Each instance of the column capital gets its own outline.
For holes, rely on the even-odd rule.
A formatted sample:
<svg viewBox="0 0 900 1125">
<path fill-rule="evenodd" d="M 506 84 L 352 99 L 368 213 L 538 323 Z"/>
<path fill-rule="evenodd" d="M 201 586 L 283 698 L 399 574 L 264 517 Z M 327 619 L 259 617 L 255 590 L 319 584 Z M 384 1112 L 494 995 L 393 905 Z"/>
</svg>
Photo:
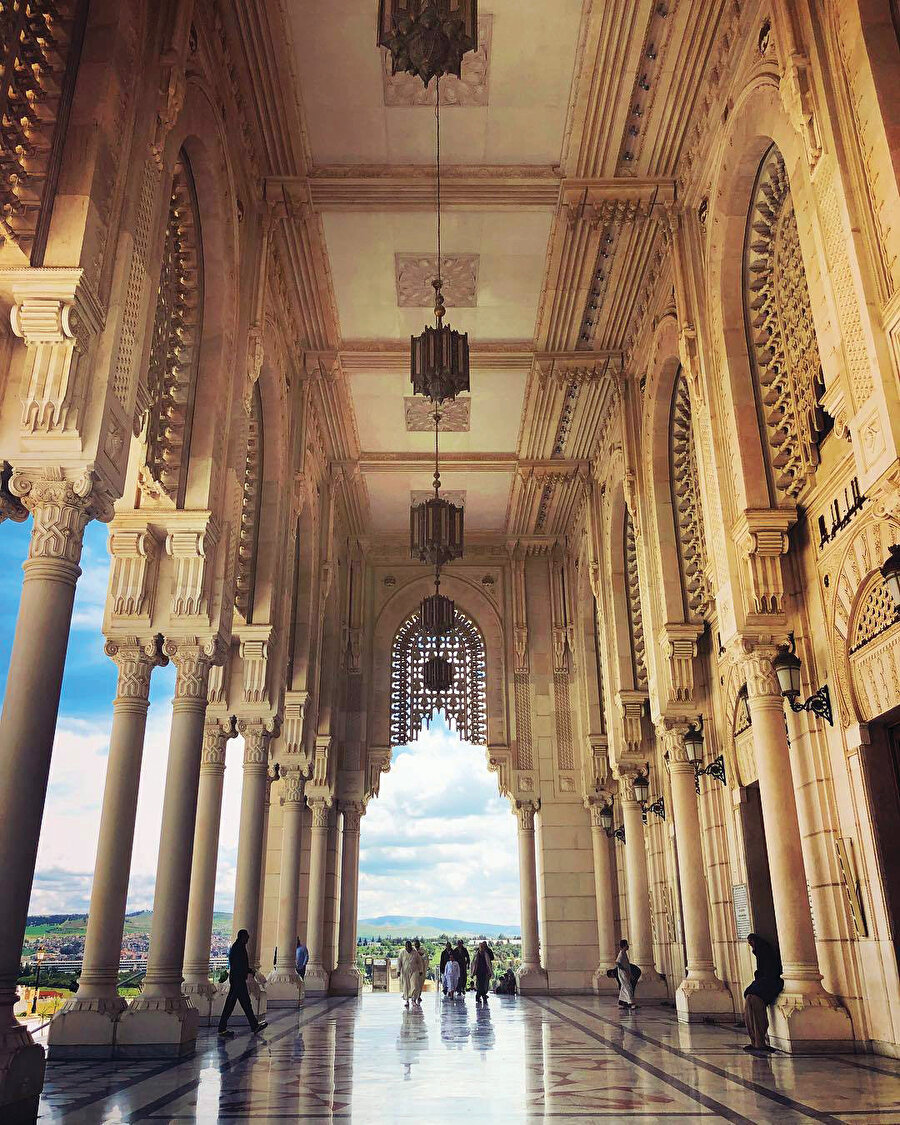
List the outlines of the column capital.
<svg viewBox="0 0 900 1125">
<path fill-rule="evenodd" d="M 150 638 L 120 637 L 108 639 L 104 647 L 105 654 L 110 657 L 118 668 L 117 689 L 114 706 L 121 701 L 130 700 L 148 701 L 151 675 L 154 668 L 168 664 L 168 657 L 162 652 L 162 638 L 158 635 Z"/>
<path fill-rule="evenodd" d="M 212 666 L 221 662 L 224 656 L 224 647 L 217 636 L 203 638 L 199 637 L 166 638 L 162 652 L 174 663 L 177 672 L 174 697 L 176 702 L 192 701 L 206 705 L 209 673 Z"/>
<path fill-rule="evenodd" d="M 743 637 L 738 640 L 735 653 L 746 679 L 748 700 L 765 699 L 777 700 L 779 707 L 783 706 L 781 689 L 772 663 L 780 649 L 776 638 L 755 638 Z"/>
<path fill-rule="evenodd" d="M 684 742 L 685 735 L 700 722 L 700 715 L 682 716 L 663 716 L 656 723 L 657 736 L 664 748 L 668 765 L 671 771 L 673 766 L 680 767 L 687 764 L 693 770 L 693 765 Z"/>
<path fill-rule="evenodd" d="M 88 522 L 95 518 L 108 523 L 113 513 L 111 496 L 98 487 L 98 475 L 91 470 L 84 470 L 76 474 L 68 474 L 60 467 L 15 469 L 9 480 L 9 490 L 34 517 L 26 569 L 34 562 L 52 562 L 69 565 L 73 583 L 80 572 L 75 570 L 80 562 L 84 530 Z"/>
<path fill-rule="evenodd" d="M 244 737 L 245 743 L 243 762 L 244 768 L 253 767 L 266 767 L 269 759 L 269 745 L 271 740 L 277 733 L 279 725 L 277 717 L 255 717 L 253 718 L 239 718 L 237 722 L 238 732 Z"/>
<path fill-rule="evenodd" d="M 539 807 L 539 803 L 531 801 L 523 801 L 517 800 L 515 803 L 515 810 L 518 822 L 519 829 L 522 831 L 534 831 L 535 825 L 535 816 Z"/>
<path fill-rule="evenodd" d="M 360 831 L 361 817 L 365 815 L 366 809 L 365 804 L 361 801 L 340 801 L 338 807 L 343 815 L 343 829 L 345 833 L 350 832 L 358 833 Z"/>
<path fill-rule="evenodd" d="M 281 806 L 302 806 L 304 802 L 305 777 L 302 771 L 296 768 L 288 768 L 281 771 L 280 778 L 283 783 L 281 795 Z"/>
<path fill-rule="evenodd" d="M 223 772 L 225 767 L 226 742 L 237 734 L 234 717 L 207 717 L 205 724 L 201 762 L 201 771 L 214 772 Z"/>
<path fill-rule="evenodd" d="M 328 797 L 307 797 L 307 804 L 312 813 L 312 827 L 319 829 L 327 829 L 329 826 L 330 812 L 332 805 L 332 798 Z"/>
<path fill-rule="evenodd" d="M 612 803 L 612 794 L 604 790 L 600 790 L 596 793 L 586 798 L 584 803 L 590 814 L 592 828 L 602 828 L 601 813 Z"/>
</svg>

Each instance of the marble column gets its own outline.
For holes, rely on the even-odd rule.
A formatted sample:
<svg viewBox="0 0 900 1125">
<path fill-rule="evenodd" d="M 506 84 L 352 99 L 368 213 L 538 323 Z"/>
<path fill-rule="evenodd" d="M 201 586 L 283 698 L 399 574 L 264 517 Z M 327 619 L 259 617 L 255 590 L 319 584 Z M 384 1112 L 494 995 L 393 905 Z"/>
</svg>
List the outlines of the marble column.
<svg viewBox="0 0 900 1125">
<path fill-rule="evenodd" d="M 194 1052 L 199 1012 L 181 991 L 191 871 L 209 672 L 219 650 L 216 637 L 203 641 L 194 637 L 167 641 L 163 650 L 173 661 L 177 669 L 155 888 L 148 968 L 141 993 L 119 1019 L 116 1054 L 121 1057 L 180 1057 Z"/>
<path fill-rule="evenodd" d="M 535 828 L 535 815 L 538 807 L 533 803 L 516 801 L 516 806 L 520 883 L 520 900 L 522 935 L 522 962 L 518 974 L 519 989 L 522 994 L 547 992 L 548 983 L 546 970 L 541 966 L 538 921 L 538 903 Z"/>
<path fill-rule="evenodd" d="M 245 742 L 232 933 L 233 939 L 242 928 L 249 933 L 248 952 L 251 967 L 257 968 L 260 943 L 260 893 L 263 874 L 263 855 L 267 797 L 269 785 L 269 743 L 276 729 L 275 721 L 260 719 L 251 720 L 239 719 L 238 729 Z M 256 1008 L 260 1008 L 260 994 L 264 987 L 255 975 L 247 981 Z"/>
<path fill-rule="evenodd" d="M 614 869 L 611 853 L 612 843 L 600 821 L 600 813 L 607 803 L 607 798 L 597 801 L 591 799 L 589 803 L 591 826 L 599 956 L 598 966 L 594 976 L 594 988 L 599 993 L 610 993 L 618 991 L 618 984 L 606 975 L 608 970 L 614 966 L 618 950 L 618 937 L 616 931 Z"/>
<path fill-rule="evenodd" d="M 105 650 L 118 666 L 117 692 L 114 701 L 106 776 L 82 968 L 78 991 L 54 1018 L 47 1034 L 50 1058 L 112 1058 L 117 1020 L 128 1004 L 118 993 L 118 975 L 126 908 L 152 668 L 167 662 L 160 650 L 160 637 L 141 642 L 136 638 L 108 642 Z"/>
<path fill-rule="evenodd" d="M 323 963 L 324 893 L 329 829 L 332 802 L 331 798 L 316 797 L 307 799 L 312 815 L 310 831 L 310 861 L 307 939 L 309 958 L 305 979 L 305 990 L 307 995 L 321 995 L 328 992 L 330 975 Z"/>
<path fill-rule="evenodd" d="M 282 773 L 282 795 L 283 819 L 277 926 L 276 931 L 276 964 L 267 981 L 268 1005 L 297 1007 L 304 997 L 304 985 L 296 970 L 297 917 L 304 797 L 304 778 L 299 769 L 291 769 Z"/>
<path fill-rule="evenodd" d="M 770 1010 L 770 1043 L 785 1052 L 853 1050 L 851 1021 L 845 1009 L 822 987 L 804 868 L 782 695 L 772 663 L 778 649 L 768 646 L 755 647 L 744 657 L 749 709 L 778 938 L 783 968 L 784 989 Z"/>
<path fill-rule="evenodd" d="M 31 891 L 58 712 L 59 700 L 84 531 L 90 518 L 111 516 L 87 474 L 73 481 L 64 478 L 60 469 L 47 469 L 40 476 L 14 472 L 9 488 L 33 515 L 33 525 L 6 684 L 0 727 L 0 869 L 3 880 L 3 908 L 0 912 L 0 1117 L 35 1113 L 44 1075 L 44 1051 L 13 1015 L 22 946 Z"/>
<path fill-rule="evenodd" d="M 227 741 L 237 733 L 233 718 L 212 717 L 208 715 L 205 722 L 191 871 L 182 992 L 191 999 L 205 1021 L 209 1021 L 217 986 L 209 979 L 209 967 L 217 865 Z"/>
<path fill-rule="evenodd" d="M 680 1021 L 733 1020 L 734 1010 L 731 994 L 717 977 L 713 957 L 709 912 L 709 901 L 701 843 L 694 765 L 689 759 L 682 737 L 691 728 L 685 723 L 666 726 L 661 736 L 668 754 L 672 809 L 677 847 L 678 876 L 681 896 L 686 956 L 686 975 L 676 991 L 676 1009 Z"/>
<path fill-rule="evenodd" d="M 339 803 L 343 818 L 338 958 L 337 968 L 331 977 L 331 993 L 343 995 L 359 995 L 362 990 L 362 978 L 357 966 L 357 935 L 358 893 L 361 819 L 366 807 L 360 802 L 349 801 Z"/>
<path fill-rule="evenodd" d="M 639 989 L 642 998 L 660 998 L 666 996 L 666 987 L 654 966 L 647 861 L 641 803 L 634 796 L 634 773 L 620 776 L 620 798 L 625 836 L 625 862 L 629 933 L 621 935 L 629 941 L 629 959 L 641 969 Z"/>
<path fill-rule="evenodd" d="M 335 970 L 337 962 L 337 930 L 339 921 L 338 906 L 340 876 L 340 827 L 337 808 L 332 813 L 328 836 L 324 889 L 322 963 L 330 975 Z"/>
</svg>

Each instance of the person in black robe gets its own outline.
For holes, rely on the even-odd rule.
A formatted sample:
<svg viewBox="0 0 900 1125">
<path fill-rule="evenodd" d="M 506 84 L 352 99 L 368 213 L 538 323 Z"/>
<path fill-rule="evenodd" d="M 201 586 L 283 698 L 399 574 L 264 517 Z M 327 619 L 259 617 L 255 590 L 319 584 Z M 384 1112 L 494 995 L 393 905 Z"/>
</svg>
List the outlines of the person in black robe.
<svg viewBox="0 0 900 1125">
<path fill-rule="evenodd" d="M 267 1026 L 267 1021 L 258 1021 L 253 1009 L 246 981 L 252 972 L 249 962 L 248 949 L 249 935 L 248 931 L 241 929 L 229 951 L 229 991 L 223 1008 L 218 1027 L 218 1035 L 224 1038 L 233 1038 L 234 1032 L 227 1030 L 227 1024 L 236 1003 L 240 1003 L 254 1034 L 262 1030 Z"/>
<path fill-rule="evenodd" d="M 782 966 L 779 954 L 771 944 L 759 935 L 752 933 L 746 938 L 757 962 L 754 980 L 744 991 L 744 1020 L 751 1042 L 743 1049 L 749 1052 L 773 1053 L 774 1049 L 765 1042 L 768 1026 L 767 1006 L 774 1002 L 784 987 L 782 976 Z"/>
<path fill-rule="evenodd" d="M 475 955 L 472 965 L 472 969 L 476 985 L 476 1004 L 480 999 L 487 1003 L 489 986 L 492 976 L 492 960 L 486 942 L 481 942 Z"/>
<path fill-rule="evenodd" d="M 458 939 L 453 954 L 460 967 L 459 994 L 464 996 L 467 988 L 467 981 L 470 962 L 470 955 L 464 944 L 462 939 Z"/>
</svg>

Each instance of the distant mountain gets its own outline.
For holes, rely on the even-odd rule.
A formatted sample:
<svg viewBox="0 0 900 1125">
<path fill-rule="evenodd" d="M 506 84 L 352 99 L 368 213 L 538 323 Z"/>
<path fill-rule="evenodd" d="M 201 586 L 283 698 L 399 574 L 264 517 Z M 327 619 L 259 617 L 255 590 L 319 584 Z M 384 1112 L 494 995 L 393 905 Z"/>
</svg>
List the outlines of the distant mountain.
<svg viewBox="0 0 900 1125">
<path fill-rule="evenodd" d="M 27 920 L 26 937 L 36 937 L 48 935 L 66 935 L 79 936 L 85 934 L 88 914 L 63 914 L 29 916 Z M 152 923 L 152 910 L 143 910 L 127 914 L 125 919 L 124 934 L 148 933 Z M 213 916 L 213 931 L 230 931 L 233 916 L 229 913 L 215 912 Z"/>
<path fill-rule="evenodd" d="M 501 935 L 509 937 L 518 937 L 520 932 L 520 924 L 500 925 L 431 917 L 383 916 L 374 918 L 360 919 L 357 928 L 357 936 L 361 938 L 386 937 L 405 937 L 436 938 L 444 934 L 463 937 L 476 937 L 480 936 L 496 938 Z"/>
</svg>

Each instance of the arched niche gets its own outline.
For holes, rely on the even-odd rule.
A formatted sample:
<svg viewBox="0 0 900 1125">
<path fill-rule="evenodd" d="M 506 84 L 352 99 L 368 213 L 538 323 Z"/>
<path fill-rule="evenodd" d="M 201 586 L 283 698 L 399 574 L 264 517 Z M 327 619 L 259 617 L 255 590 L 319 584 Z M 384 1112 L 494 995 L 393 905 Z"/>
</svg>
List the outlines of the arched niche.
<svg viewBox="0 0 900 1125">
<path fill-rule="evenodd" d="M 484 592 L 468 579 L 448 569 L 441 575 L 441 592 L 452 599 L 459 610 L 474 623 L 484 641 L 486 660 L 487 743 L 489 747 L 508 745 L 507 658 L 503 628 L 497 610 Z M 391 746 L 390 718 L 391 706 L 391 654 L 394 639 L 399 629 L 419 607 L 423 598 L 433 592 L 433 575 L 422 574 L 395 589 L 378 614 L 372 631 L 371 666 L 369 694 L 369 743 L 371 747 L 387 748 Z"/>
<path fill-rule="evenodd" d="M 797 212 L 811 212 L 805 149 L 801 139 L 787 118 L 778 90 L 777 76 L 765 74 L 756 78 L 737 98 L 720 149 L 722 154 L 710 192 L 707 283 L 714 344 L 719 354 L 725 423 L 730 432 L 723 451 L 730 460 L 733 503 L 732 518 L 746 508 L 768 508 L 778 502 L 771 488 L 767 453 L 763 445 L 745 317 L 743 264 L 750 209 L 763 159 L 774 143 L 781 154 Z M 807 277 L 811 252 L 808 233 L 800 227 L 800 240 Z M 817 324 L 818 338 L 822 339 L 822 325 Z"/>
<path fill-rule="evenodd" d="M 183 505 L 187 510 L 221 510 L 225 472 L 221 450 L 226 449 L 237 458 L 235 468 L 242 462 L 244 443 L 226 440 L 235 411 L 241 413 L 239 380 L 245 374 L 235 360 L 239 305 L 239 245 L 237 229 L 237 194 L 227 154 L 222 121 L 207 90 L 195 74 L 187 79 L 184 107 L 166 142 L 167 168 L 174 168 L 179 152 L 185 153 L 190 163 L 199 214 L 204 266 L 203 308 L 192 425 Z"/>
</svg>

